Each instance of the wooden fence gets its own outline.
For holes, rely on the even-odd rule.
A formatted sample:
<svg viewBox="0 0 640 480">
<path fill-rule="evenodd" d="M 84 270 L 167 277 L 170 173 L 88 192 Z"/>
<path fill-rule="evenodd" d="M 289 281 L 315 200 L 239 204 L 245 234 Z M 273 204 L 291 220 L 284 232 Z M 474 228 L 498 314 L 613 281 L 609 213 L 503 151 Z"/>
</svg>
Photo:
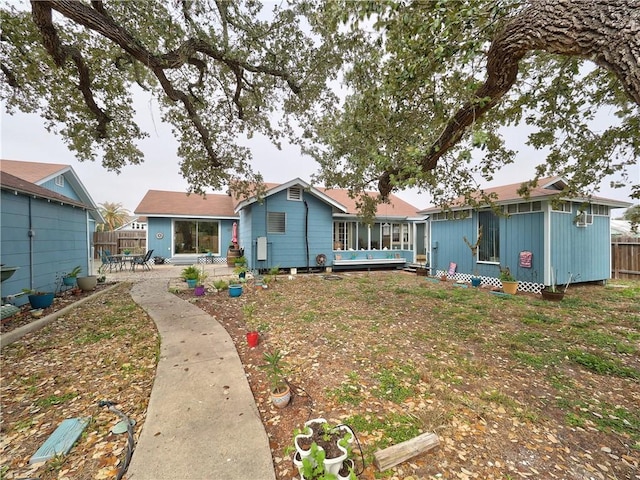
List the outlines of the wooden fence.
<svg viewBox="0 0 640 480">
<path fill-rule="evenodd" d="M 636 237 L 620 237 L 612 239 L 611 249 L 612 253 L 612 271 L 611 276 L 615 279 L 640 279 L 640 238 Z"/>
<path fill-rule="evenodd" d="M 94 258 L 99 259 L 102 250 L 108 250 L 113 254 L 122 254 L 125 249 L 129 249 L 132 253 L 141 254 L 145 253 L 146 243 L 146 230 L 133 230 L 131 231 L 121 231 L 99 232 L 94 232 L 93 236 L 94 250 Z"/>
</svg>

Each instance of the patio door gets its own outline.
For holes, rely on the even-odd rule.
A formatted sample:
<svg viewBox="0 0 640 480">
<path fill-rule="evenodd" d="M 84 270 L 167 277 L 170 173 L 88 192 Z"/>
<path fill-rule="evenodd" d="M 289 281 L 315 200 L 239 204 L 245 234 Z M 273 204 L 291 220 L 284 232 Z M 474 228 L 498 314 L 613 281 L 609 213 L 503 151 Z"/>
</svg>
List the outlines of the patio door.
<svg viewBox="0 0 640 480">
<path fill-rule="evenodd" d="M 220 254 L 219 237 L 219 222 L 215 221 L 177 220 L 174 223 L 174 254 L 203 254 L 207 253 Z"/>
</svg>

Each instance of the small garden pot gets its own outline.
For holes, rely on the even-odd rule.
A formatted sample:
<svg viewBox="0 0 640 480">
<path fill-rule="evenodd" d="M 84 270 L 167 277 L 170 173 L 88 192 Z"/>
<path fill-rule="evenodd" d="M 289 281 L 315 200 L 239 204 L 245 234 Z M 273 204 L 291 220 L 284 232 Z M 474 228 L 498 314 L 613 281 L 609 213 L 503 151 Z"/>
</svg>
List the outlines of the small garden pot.
<svg viewBox="0 0 640 480">
<path fill-rule="evenodd" d="M 250 348 L 251 347 L 252 348 L 257 346 L 259 342 L 259 333 L 256 331 L 251 331 L 246 333 L 247 342 Z"/>
<path fill-rule="evenodd" d="M 472 287 L 479 287 L 481 283 L 481 278 L 479 277 L 472 277 L 471 279 L 471 283 Z"/>
<path fill-rule="evenodd" d="M 197 283 L 197 279 L 186 279 L 187 284 L 189 288 L 195 288 Z"/>
<path fill-rule="evenodd" d="M 445 275 L 441 275 L 440 278 L 441 281 L 446 282 L 448 281 L 448 278 L 446 274 Z"/>
<path fill-rule="evenodd" d="M 543 299 L 551 301 L 560 301 L 563 299 L 565 292 L 562 290 L 551 291 L 546 288 L 541 291 L 542 297 Z"/>
<path fill-rule="evenodd" d="M 97 284 L 97 276 L 91 275 L 92 276 L 81 277 L 77 277 L 77 284 L 80 289 L 84 291 L 90 291 L 95 289 Z"/>
<path fill-rule="evenodd" d="M 517 281 L 502 281 L 503 292 L 511 295 L 515 295 L 517 292 L 519 282 Z"/>
<path fill-rule="evenodd" d="M 286 407 L 289 403 L 291 398 L 291 393 L 290 388 L 287 384 L 286 390 L 284 392 L 278 393 L 271 392 L 271 400 L 274 405 L 278 408 L 282 408 Z"/>
<path fill-rule="evenodd" d="M 203 285 L 196 285 L 194 289 L 194 295 L 197 296 L 204 296 L 205 294 L 205 286 Z"/>
<path fill-rule="evenodd" d="M 76 283 L 76 277 L 63 277 L 62 281 L 65 286 L 74 286 Z"/>
<path fill-rule="evenodd" d="M 42 309 L 46 308 L 52 305 L 54 298 L 54 293 L 40 293 L 36 294 L 32 294 L 27 297 L 33 310 Z"/>
<path fill-rule="evenodd" d="M 242 292 L 242 285 L 236 284 L 231 284 L 233 285 L 229 285 L 229 296 L 232 297 L 237 297 L 241 296 Z"/>
</svg>

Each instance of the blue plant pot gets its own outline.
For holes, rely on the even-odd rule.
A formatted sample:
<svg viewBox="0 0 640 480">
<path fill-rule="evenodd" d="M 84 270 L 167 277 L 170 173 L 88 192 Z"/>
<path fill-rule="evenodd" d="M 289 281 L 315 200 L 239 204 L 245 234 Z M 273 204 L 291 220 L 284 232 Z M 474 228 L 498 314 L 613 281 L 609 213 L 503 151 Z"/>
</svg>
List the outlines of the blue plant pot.
<svg viewBox="0 0 640 480">
<path fill-rule="evenodd" d="M 187 279 L 186 281 L 189 288 L 194 288 L 196 287 L 197 279 Z"/>
<path fill-rule="evenodd" d="M 32 309 L 43 309 L 48 307 L 52 305 L 54 298 L 54 293 L 46 293 L 42 294 L 37 294 L 29 295 L 28 298 Z"/>
<path fill-rule="evenodd" d="M 74 286 L 76 283 L 76 277 L 63 277 L 63 284 L 66 286 Z"/>
<path fill-rule="evenodd" d="M 481 278 L 477 277 L 472 277 L 471 280 L 471 285 L 474 287 L 479 287 L 481 283 Z"/>
<path fill-rule="evenodd" d="M 234 284 L 229 286 L 229 296 L 232 297 L 239 297 L 242 293 L 242 285 L 241 285 Z"/>
</svg>

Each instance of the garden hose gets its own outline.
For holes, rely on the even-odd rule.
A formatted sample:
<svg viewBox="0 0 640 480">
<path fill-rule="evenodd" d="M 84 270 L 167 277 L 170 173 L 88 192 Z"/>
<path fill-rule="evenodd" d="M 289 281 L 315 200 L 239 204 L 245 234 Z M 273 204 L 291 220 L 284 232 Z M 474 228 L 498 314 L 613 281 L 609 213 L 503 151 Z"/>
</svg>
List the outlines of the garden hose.
<svg viewBox="0 0 640 480">
<path fill-rule="evenodd" d="M 126 422 L 128 435 L 126 455 L 123 463 L 119 469 L 115 480 L 121 480 L 127 469 L 133 453 L 134 445 L 133 427 L 130 418 L 119 410 L 114 407 L 115 402 L 104 400 L 98 402 L 98 407 L 108 407 L 108 409 L 117 415 L 124 421 Z"/>
</svg>

